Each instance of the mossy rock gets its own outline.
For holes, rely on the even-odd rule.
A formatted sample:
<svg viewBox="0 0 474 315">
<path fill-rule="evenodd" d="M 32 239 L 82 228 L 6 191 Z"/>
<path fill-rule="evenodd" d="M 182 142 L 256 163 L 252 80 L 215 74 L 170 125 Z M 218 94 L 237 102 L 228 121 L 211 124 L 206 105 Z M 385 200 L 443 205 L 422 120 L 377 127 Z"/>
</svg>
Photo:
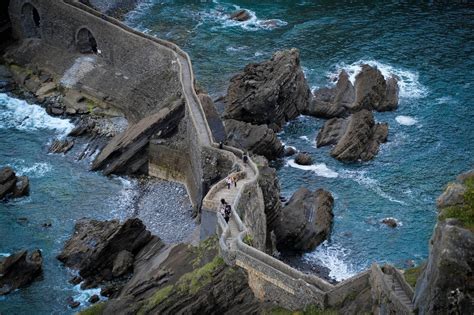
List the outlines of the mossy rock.
<svg viewBox="0 0 474 315">
<path fill-rule="evenodd" d="M 425 264 L 426 263 L 423 263 L 418 266 L 411 268 L 405 270 L 404 273 L 405 280 L 406 280 L 408 284 L 410 284 L 411 287 L 415 288 L 417 280 L 421 274 L 424 268 Z"/>
<path fill-rule="evenodd" d="M 94 305 L 93 305 L 90 307 L 79 312 L 78 315 L 102 315 L 106 305 L 105 303 L 98 303 Z"/>
<path fill-rule="evenodd" d="M 447 219 L 456 219 L 465 227 L 474 232 L 474 178 L 473 177 L 465 179 L 464 183 L 466 190 L 464 194 L 464 203 L 460 205 L 450 206 L 442 209 L 439 216 L 439 220 L 443 221 Z"/>
</svg>

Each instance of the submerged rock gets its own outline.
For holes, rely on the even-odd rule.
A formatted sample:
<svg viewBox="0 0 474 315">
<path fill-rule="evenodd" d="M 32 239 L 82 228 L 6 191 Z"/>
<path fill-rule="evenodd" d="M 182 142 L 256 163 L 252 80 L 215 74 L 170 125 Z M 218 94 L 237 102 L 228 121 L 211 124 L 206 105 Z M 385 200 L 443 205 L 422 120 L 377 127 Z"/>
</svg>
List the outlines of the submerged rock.
<svg viewBox="0 0 474 315">
<path fill-rule="evenodd" d="M 257 125 L 266 124 L 275 131 L 281 129 L 284 123 L 297 117 L 308 106 L 310 94 L 309 88 L 300 65 L 299 51 L 295 49 L 279 51 L 274 54 L 270 61 L 266 61 L 258 64 L 250 64 L 245 67 L 244 71 L 231 79 L 226 98 L 226 107 L 223 115 L 224 119 L 235 119 Z"/>
<path fill-rule="evenodd" d="M 0 261 L 0 295 L 5 295 L 19 288 L 25 287 L 31 283 L 42 274 L 42 256 L 40 250 L 34 250 L 28 255 L 28 251 L 23 250 L 9 256 Z"/>
<path fill-rule="evenodd" d="M 283 209 L 281 215 L 281 219 L 276 230 L 277 244 L 277 248 L 282 251 L 310 251 L 326 240 L 330 233 L 333 220 L 333 212 L 332 212 L 334 200 L 329 192 L 322 189 L 312 192 L 305 188 L 299 188 L 293 195 L 287 204 Z"/>
<path fill-rule="evenodd" d="M 249 20 L 251 18 L 250 14 L 247 10 L 243 9 L 233 12 L 230 16 L 230 19 L 233 20 L 238 21 L 240 22 Z"/>
<path fill-rule="evenodd" d="M 289 157 L 287 156 L 291 156 L 297 153 L 296 149 L 293 147 L 289 146 L 285 146 L 284 149 L 284 156 Z"/>
<path fill-rule="evenodd" d="M 392 218 L 386 218 L 381 221 L 381 222 L 389 227 L 394 228 L 396 228 L 398 225 L 398 223 L 396 219 Z"/>
<path fill-rule="evenodd" d="M 332 156 L 341 161 L 353 161 L 362 160 L 366 161 L 372 159 L 378 152 L 380 144 L 386 142 L 388 135 L 388 124 L 375 123 L 373 115 L 369 110 L 362 110 L 353 114 L 349 117 L 345 119 L 339 118 L 328 120 L 318 133 L 317 140 L 317 147 L 335 144 L 334 148 L 330 151 Z"/>
<path fill-rule="evenodd" d="M 303 152 L 302 153 L 298 153 L 295 158 L 295 163 L 301 165 L 312 165 L 313 163 L 313 159 L 310 154 Z"/>
<path fill-rule="evenodd" d="M 52 153 L 67 153 L 74 145 L 74 140 L 70 140 L 66 139 L 65 140 L 55 139 L 49 149 L 49 152 Z"/>
</svg>

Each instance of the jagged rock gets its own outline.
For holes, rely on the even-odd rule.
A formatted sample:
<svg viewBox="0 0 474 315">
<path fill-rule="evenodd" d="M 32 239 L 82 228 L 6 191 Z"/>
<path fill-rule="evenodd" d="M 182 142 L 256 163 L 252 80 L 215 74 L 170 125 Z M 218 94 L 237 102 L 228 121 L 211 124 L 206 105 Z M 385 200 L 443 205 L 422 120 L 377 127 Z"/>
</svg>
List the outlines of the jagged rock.
<svg viewBox="0 0 474 315">
<path fill-rule="evenodd" d="M 79 276 L 74 276 L 73 278 L 68 281 L 70 283 L 74 285 L 76 285 L 82 282 L 83 279 Z"/>
<path fill-rule="evenodd" d="M 82 135 L 93 130 L 95 126 L 95 122 L 88 119 L 81 119 L 79 123 L 73 129 L 68 135 L 68 136 L 77 137 Z"/>
<path fill-rule="evenodd" d="M 16 179 L 15 187 L 14 187 L 12 196 L 15 198 L 17 198 L 28 195 L 29 193 L 29 178 L 26 176 L 18 176 Z"/>
<path fill-rule="evenodd" d="M 393 218 L 386 218 L 381 221 L 381 222 L 386 225 L 392 228 L 396 228 L 398 225 L 397 220 Z"/>
<path fill-rule="evenodd" d="M 43 98 L 51 94 L 56 88 L 56 83 L 52 82 L 48 82 L 48 83 L 43 84 L 35 93 L 38 98 Z"/>
<path fill-rule="evenodd" d="M 120 252 L 126 251 L 135 255 L 144 247 L 150 243 L 156 243 L 163 246 L 159 238 L 152 236 L 140 220 L 136 219 L 129 219 L 121 225 L 118 220 L 108 221 L 100 221 L 83 219 L 76 223 L 73 237 L 67 241 L 62 252 L 56 257 L 68 267 L 79 270 L 79 275 L 88 282 L 87 286 L 93 286 L 105 280 L 111 280 L 125 268 L 129 265 L 127 258 L 121 259 L 116 257 L 120 255 L 127 255 Z M 113 272 L 114 266 L 116 273 Z"/>
<path fill-rule="evenodd" d="M 28 251 L 23 250 L 9 256 L 0 261 L 0 295 L 5 295 L 19 288 L 25 287 L 35 280 L 39 276 L 42 274 L 42 256 L 40 250 L 34 250 L 28 255 Z"/>
<path fill-rule="evenodd" d="M 67 153 L 74 145 L 74 140 L 64 139 L 66 140 L 55 139 L 51 145 L 49 149 L 49 152 L 52 153 Z"/>
<path fill-rule="evenodd" d="M 353 102 L 355 97 L 355 91 L 354 87 L 349 79 L 349 76 L 346 71 L 342 70 L 336 85 L 334 88 L 323 88 L 316 91 L 309 106 L 305 111 L 305 114 L 323 118 L 330 118 L 347 116 L 347 108 L 349 108 Z"/>
<path fill-rule="evenodd" d="M 285 146 L 284 149 L 284 156 L 289 157 L 287 156 L 291 156 L 297 153 L 296 149 L 293 147 L 289 146 Z"/>
<path fill-rule="evenodd" d="M 155 114 L 148 116 L 137 123 L 128 127 L 126 131 L 114 137 L 95 159 L 92 165 L 92 170 L 97 170 L 102 169 L 104 174 L 108 175 L 112 173 L 126 173 L 131 174 L 137 172 L 142 166 L 146 166 L 148 160 L 144 150 L 146 150 L 151 137 L 156 136 L 166 137 L 174 131 L 178 125 L 178 123 L 184 116 L 184 104 L 182 98 L 169 106 L 162 109 Z"/>
<path fill-rule="evenodd" d="M 19 176 L 18 178 L 12 168 L 8 167 L 0 168 L 0 200 L 8 196 L 15 198 L 21 197 L 29 194 L 29 180 L 27 176 Z"/>
<path fill-rule="evenodd" d="M 67 303 L 71 309 L 72 309 L 76 308 L 80 306 L 80 302 L 74 300 L 73 297 L 68 297 L 66 300 Z"/>
<path fill-rule="evenodd" d="M 126 250 L 122 250 L 116 257 L 113 263 L 112 273 L 114 277 L 118 277 L 128 272 L 133 265 L 134 258 L 133 254 Z"/>
<path fill-rule="evenodd" d="M 334 200 L 330 193 L 322 189 L 312 192 L 305 188 L 299 188 L 293 195 L 288 203 L 283 209 L 281 215 L 281 219 L 276 230 L 277 244 L 277 248 L 282 251 L 308 251 L 313 249 L 325 240 L 330 234 L 333 218 L 333 214 L 332 210 Z"/>
<path fill-rule="evenodd" d="M 230 19 L 237 21 L 246 21 L 250 19 L 250 14 L 247 10 L 243 9 L 233 12 L 230 16 Z"/>
<path fill-rule="evenodd" d="M 101 298 L 97 295 L 95 294 L 91 296 L 88 301 L 89 303 L 93 304 L 99 301 L 100 299 Z"/>
<path fill-rule="evenodd" d="M 230 119 L 225 121 L 225 127 L 227 135 L 227 143 L 232 146 L 241 148 L 247 151 L 251 151 L 256 154 L 265 156 L 267 159 L 271 160 L 281 156 L 283 154 L 284 148 L 274 131 L 265 125 L 254 125 L 236 120 Z"/>
<path fill-rule="evenodd" d="M 313 163 L 313 161 L 312 156 L 305 152 L 300 152 L 302 153 L 298 153 L 295 158 L 295 163 L 301 165 L 312 165 Z"/>
<path fill-rule="evenodd" d="M 231 79 L 226 98 L 226 106 L 223 117 L 227 119 L 233 119 L 250 123 L 256 125 L 266 124 L 275 131 L 280 129 L 284 123 L 298 116 L 304 109 L 308 107 L 310 92 L 300 64 L 299 51 L 295 49 L 276 52 L 270 60 L 259 64 L 250 64 L 245 67 L 244 72 L 237 75 Z"/>
<path fill-rule="evenodd" d="M 333 144 L 336 144 L 331 151 L 331 155 L 337 159 L 343 161 L 355 161 L 360 159 L 365 161 L 373 158 L 378 152 L 380 144 L 386 142 L 388 134 L 388 124 L 375 124 L 373 114 L 367 110 L 362 110 L 353 114 L 349 118 L 343 119 L 339 118 L 335 118 L 328 120 L 318 133 L 317 140 L 317 147 Z"/>
<path fill-rule="evenodd" d="M 13 76 L 10 70 L 6 66 L 2 65 L 0 65 L 0 92 L 8 92 L 13 90 L 14 88 L 14 83 Z"/>
</svg>

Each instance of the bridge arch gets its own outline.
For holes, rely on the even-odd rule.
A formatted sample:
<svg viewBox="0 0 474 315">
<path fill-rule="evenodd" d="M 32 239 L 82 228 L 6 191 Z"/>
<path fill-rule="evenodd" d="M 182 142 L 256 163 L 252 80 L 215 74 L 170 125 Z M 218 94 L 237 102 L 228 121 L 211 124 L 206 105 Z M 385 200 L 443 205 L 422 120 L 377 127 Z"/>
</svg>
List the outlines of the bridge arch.
<svg viewBox="0 0 474 315">
<path fill-rule="evenodd" d="M 76 34 L 76 46 L 78 51 L 83 54 L 97 54 L 98 52 L 97 42 L 94 36 L 91 31 L 87 28 L 85 27 L 81 27 Z"/>
<path fill-rule="evenodd" d="M 21 19 L 24 36 L 27 38 L 41 38 L 41 16 L 37 8 L 33 5 L 28 2 L 22 6 L 21 13 Z"/>
</svg>

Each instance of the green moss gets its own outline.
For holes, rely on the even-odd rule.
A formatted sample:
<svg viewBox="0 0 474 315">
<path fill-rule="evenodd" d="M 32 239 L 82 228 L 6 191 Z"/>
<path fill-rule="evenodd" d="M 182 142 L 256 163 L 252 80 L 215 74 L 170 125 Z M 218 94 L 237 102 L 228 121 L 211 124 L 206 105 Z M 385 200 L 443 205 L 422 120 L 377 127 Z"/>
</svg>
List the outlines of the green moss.
<svg viewBox="0 0 474 315">
<path fill-rule="evenodd" d="M 98 303 L 94 305 L 93 305 L 90 307 L 86 309 L 85 309 L 78 313 L 80 315 L 101 315 L 103 312 L 106 304 L 104 303 Z"/>
<path fill-rule="evenodd" d="M 169 296 L 173 289 L 173 285 L 169 285 L 157 291 L 149 298 L 146 301 L 140 309 L 137 314 L 139 315 L 143 315 L 148 313 L 154 309 L 155 307 L 161 303 Z"/>
<path fill-rule="evenodd" d="M 217 236 L 212 236 L 203 241 L 198 244 L 200 245 L 196 247 L 192 246 L 189 247 L 197 257 L 193 259 L 192 264 L 193 268 L 197 268 L 201 264 L 206 252 L 208 252 L 212 250 L 217 250 L 218 239 Z"/>
<path fill-rule="evenodd" d="M 90 114 L 96 106 L 96 105 L 92 100 L 88 99 L 86 99 L 87 109 Z"/>
<path fill-rule="evenodd" d="M 177 288 L 179 292 L 186 293 L 195 294 L 202 288 L 208 284 L 212 282 L 212 274 L 218 267 L 223 265 L 224 263 L 223 259 L 219 256 L 215 256 L 213 260 L 209 263 L 191 272 L 186 274 L 181 277 L 177 284 Z"/>
<path fill-rule="evenodd" d="M 407 269 L 404 272 L 404 276 L 406 281 L 414 288 L 416 285 L 417 280 L 422 272 L 423 270 L 424 264 L 419 265 L 419 266 Z"/>
<path fill-rule="evenodd" d="M 474 231 L 474 178 L 468 178 L 464 183 L 466 187 L 466 191 L 464 194 L 464 204 L 460 205 L 452 206 L 444 208 L 441 211 L 439 218 L 442 221 L 449 218 L 453 218 L 457 219 L 467 228 Z"/>
<path fill-rule="evenodd" d="M 263 312 L 264 315 L 329 315 L 338 314 L 335 310 L 329 309 L 323 310 L 314 305 L 310 305 L 303 310 L 297 311 L 291 311 L 281 307 L 277 307 Z"/>
<path fill-rule="evenodd" d="M 248 234 L 243 238 L 243 242 L 248 245 L 251 246 L 253 246 L 253 237 L 249 234 Z"/>
</svg>

